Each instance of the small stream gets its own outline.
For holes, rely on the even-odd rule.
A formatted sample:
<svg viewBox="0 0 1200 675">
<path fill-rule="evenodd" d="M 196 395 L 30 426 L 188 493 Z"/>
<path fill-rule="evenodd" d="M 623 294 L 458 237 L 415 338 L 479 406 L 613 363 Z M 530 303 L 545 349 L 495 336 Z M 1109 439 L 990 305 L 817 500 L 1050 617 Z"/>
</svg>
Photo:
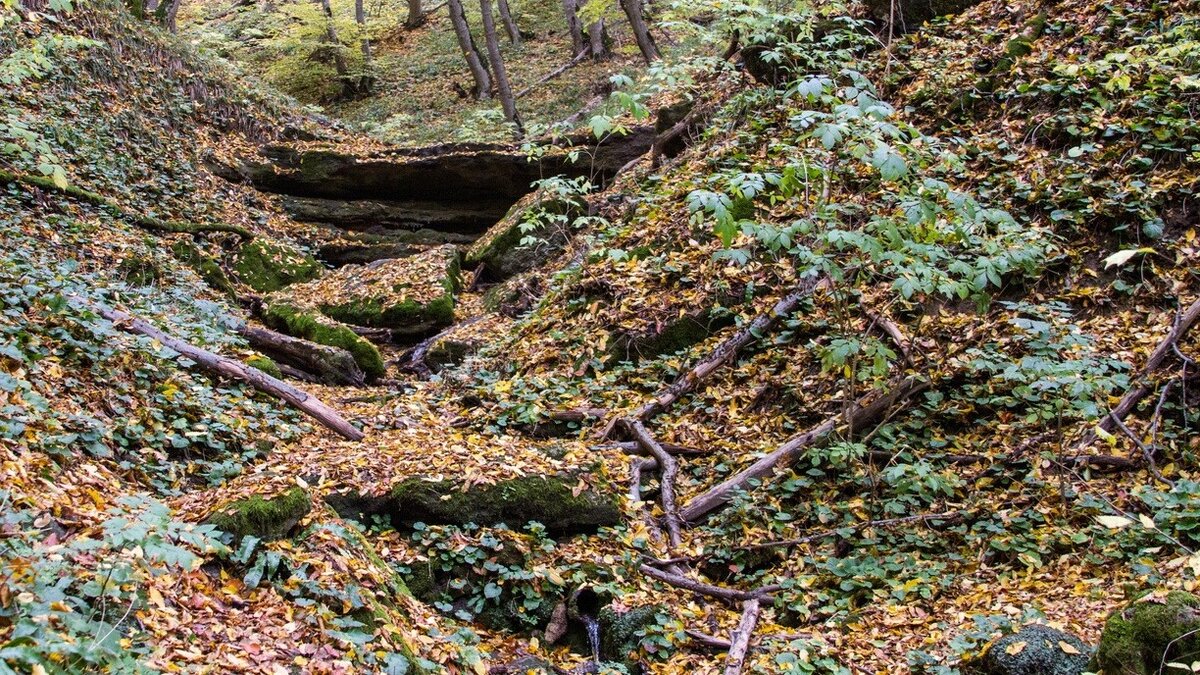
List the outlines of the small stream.
<svg viewBox="0 0 1200 675">
<path fill-rule="evenodd" d="M 592 656 L 596 664 L 600 664 L 600 626 L 598 622 L 594 617 L 584 614 L 580 618 L 585 627 Z"/>
</svg>

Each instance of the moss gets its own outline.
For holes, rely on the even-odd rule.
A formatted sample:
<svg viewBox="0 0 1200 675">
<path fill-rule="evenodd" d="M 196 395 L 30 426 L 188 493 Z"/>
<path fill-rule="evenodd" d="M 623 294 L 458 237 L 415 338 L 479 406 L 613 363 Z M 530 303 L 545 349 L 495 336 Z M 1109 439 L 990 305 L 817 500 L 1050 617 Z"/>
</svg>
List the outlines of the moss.
<svg viewBox="0 0 1200 675">
<path fill-rule="evenodd" d="M 149 286 L 154 284 L 162 278 L 163 272 L 157 263 L 151 259 L 140 257 L 130 257 L 122 260 L 117 267 L 118 274 L 128 283 L 135 286 Z"/>
<path fill-rule="evenodd" d="M 239 280 L 257 292 L 264 293 L 274 292 L 286 286 L 314 279 L 320 275 L 324 268 L 315 258 L 291 246 L 282 243 L 259 240 L 254 240 L 243 245 L 235 256 L 234 263 L 234 270 Z"/>
<path fill-rule="evenodd" d="M 335 326 L 324 323 L 290 304 L 274 304 L 264 309 L 262 319 L 270 327 L 296 337 L 300 337 L 317 343 L 340 348 L 349 352 L 363 372 L 368 380 L 376 380 L 387 372 L 381 355 L 375 346 L 345 326 Z"/>
<path fill-rule="evenodd" d="M 1146 675 L 1159 672 L 1160 663 L 1175 661 L 1190 663 L 1200 659 L 1200 598 L 1185 592 L 1176 591 L 1165 594 L 1155 593 L 1143 597 L 1111 615 L 1106 622 L 1096 657 L 1097 664 L 1108 675 Z"/>
<path fill-rule="evenodd" d="M 488 486 L 478 486 L 463 492 L 459 486 L 449 481 L 430 482 L 419 479 L 409 479 L 395 486 L 390 493 L 393 521 L 398 523 L 463 524 L 472 523 L 488 526 L 504 523 L 517 529 L 532 521 L 541 522 L 551 533 L 578 533 L 618 524 L 621 518 L 617 503 L 590 490 L 573 495 L 576 478 L 571 476 L 544 477 L 528 476 L 504 481 Z"/>
<path fill-rule="evenodd" d="M 692 316 L 684 316 L 669 323 L 656 333 L 640 335 L 626 335 L 614 340 L 610 353 L 610 360 L 615 361 L 633 360 L 663 356 L 686 350 L 706 339 L 717 331 L 732 324 L 734 319 L 733 315 L 725 313 L 717 317 L 708 315 Z"/>
<path fill-rule="evenodd" d="M 626 667 L 629 672 L 639 672 L 638 659 L 641 637 L 638 633 L 657 623 L 659 614 L 665 612 L 664 608 L 657 606 L 646 606 L 634 608 L 626 612 L 619 613 L 613 610 L 609 605 L 601 609 L 597 618 L 601 628 L 601 653 L 604 659 L 617 662 Z"/>
<path fill-rule="evenodd" d="M 423 331 L 453 323 L 454 311 L 453 297 L 448 294 L 439 297 L 424 305 L 408 298 L 396 304 L 385 304 L 378 299 L 372 298 L 337 304 L 326 304 L 319 307 L 322 313 L 336 320 L 355 325 L 399 329 L 411 329 L 415 331 Z"/>
<path fill-rule="evenodd" d="M 282 373 L 278 365 L 271 358 L 261 355 L 254 355 L 245 360 L 246 364 L 261 371 L 266 374 L 278 379 L 282 377 Z"/>
<path fill-rule="evenodd" d="M 210 516 L 206 522 L 225 532 L 232 534 L 236 540 L 252 535 L 264 542 L 284 538 L 311 509 L 311 501 L 306 491 L 297 487 L 270 499 L 264 499 L 258 495 L 234 502 L 220 509 Z"/>
<path fill-rule="evenodd" d="M 187 241 L 179 241 L 171 246 L 171 250 L 175 257 L 195 271 L 210 287 L 226 295 L 231 296 L 235 295 L 235 286 L 215 259 L 204 254 L 197 246 Z"/>
<path fill-rule="evenodd" d="M 475 242 L 465 255 L 465 262 L 471 265 L 483 265 L 488 278 L 496 280 L 505 279 L 542 265 L 548 258 L 562 250 L 567 238 L 568 223 L 583 212 L 581 205 L 573 200 L 551 197 L 539 191 L 519 201 L 502 219 Z M 534 244 L 522 248 L 521 243 L 528 236 L 539 240 Z M 523 232 L 522 225 L 532 224 L 533 228 Z"/>
</svg>

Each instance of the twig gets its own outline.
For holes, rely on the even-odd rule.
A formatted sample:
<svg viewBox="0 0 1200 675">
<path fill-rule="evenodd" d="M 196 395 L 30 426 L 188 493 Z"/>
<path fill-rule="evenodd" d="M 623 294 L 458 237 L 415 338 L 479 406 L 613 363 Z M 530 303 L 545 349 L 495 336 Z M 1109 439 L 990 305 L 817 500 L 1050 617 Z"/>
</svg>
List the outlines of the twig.
<svg viewBox="0 0 1200 675">
<path fill-rule="evenodd" d="M 879 328 L 890 337 L 892 341 L 899 350 L 906 361 L 911 360 L 909 344 L 902 332 L 896 324 L 881 314 L 866 310 L 865 314 L 871 322 L 867 329 L 868 333 L 874 326 Z"/>
<path fill-rule="evenodd" d="M 1151 451 L 1122 420 L 1116 419 L 1114 421 L 1120 431 L 1128 437 L 1141 452 L 1146 461 L 1147 468 L 1153 477 L 1157 480 L 1173 488 L 1174 482 L 1164 477 L 1159 470 L 1155 462 Z"/>
<path fill-rule="evenodd" d="M 756 599 L 773 600 L 775 592 L 780 590 L 781 586 L 776 585 L 764 586 L 752 591 L 746 591 L 721 587 L 694 580 L 684 576 L 655 568 L 647 564 L 639 565 L 639 571 L 645 575 L 664 583 L 699 594 L 732 602 Z"/>
<path fill-rule="evenodd" d="M 569 62 L 557 68 L 527 87 L 516 93 L 514 98 L 520 99 L 530 93 L 539 86 L 558 76 L 582 62 L 585 57 L 589 55 L 589 51 L 583 50 Z"/>
<path fill-rule="evenodd" d="M 726 662 L 725 675 L 740 675 L 752 635 L 757 624 L 760 610 L 760 602 L 758 598 L 753 598 L 744 602 L 742 615 L 738 625 L 731 635 L 731 643 Z"/>
</svg>

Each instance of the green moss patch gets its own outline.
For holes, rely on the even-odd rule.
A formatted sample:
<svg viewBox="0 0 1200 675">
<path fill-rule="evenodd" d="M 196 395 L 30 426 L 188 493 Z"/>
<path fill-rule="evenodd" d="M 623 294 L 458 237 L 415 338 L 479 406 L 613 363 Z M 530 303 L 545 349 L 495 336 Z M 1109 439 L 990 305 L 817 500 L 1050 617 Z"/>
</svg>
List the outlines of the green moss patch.
<svg viewBox="0 0 1200 675">
<path fill-rule="evenodd" d="M 193 243 L 186 241 L 178 241 L 171 246 L 171 250 L 176 259 L 185 264 L 194 271 L 212 288 L 223 294 L 232 296 L 235 292 L 234 285 L 220 265 L 214 258 L 205 254 Z"/>
<path fill-rule="evenodd" d="M 573 495 L 577 478 L 570 476 L 542 477 L 530 476 L 511 479 L 487 486 L 475 486 L 463 492 L 460 486 L 448 481 L 431 482 L 418 479 L 409 479 L 395 486 L 390 493 L 390 509 L 394 523 L 464 524 L 471 523 L 487 526 L 503 523 L 518 529 L 531 521 L 541 522 L 551 533 L 576 533 L 592 531 L 599 527 L 617 525 L 622 518 L 616 501 L 589 490 Z"/>
<path fill-rule="evenodd" d="M 282 243 L 256 239 L 243 245 L 234 258 L 234 270 L 239 280 L 257 292 L 266 293 L 277 291 L 289 285 L 312 280 L 320 276 L 325 269 L 316 259 L 294 247 Z"/>
<path fill-rule="evenodd" d="M 1155 592 L 1142 597 L 1121 610 L 1115 612 L 1107 619 L 1096 656 L 1097 665 L 1108 675 L 1148 675 L 1159 672 L 1162 663 L 1179 662 L 1190 664 L 1200 659 L 1200 598 L 1185 592 L 1175 591 L 1168 593 Z"/>
<path fill-rule="evenodd" d="M 340 326 L 289 304 L 272 304 L 264 309 L 262 319 L 270 328 L 320 344 L 341 348 L 349 352 L 368 380 L 375 380 L 383 376 L 386 371 L 381 354 L 375 346 L 345 326 Z"/>
<path fill-rule="evenodd" d="M 206 522 L 225 532 L 232 534 L 237 541 L 246 536 L 253 536 L 263 541 L 269 541 L 284 538 L 294 529 L 297 524 L 311 509 L 311 501 L 306 491 L 297 486 L 276 497 L 265 499 L 257 495 L 228 504 L 211 515 Z"/>
<path fill-rule="evenodd" d="M 278 365 L 271 358 L 261 355 L 254 355 L 245 360 L 246 364 L 261 371 L 266 374 L 276 378 L 282 378 L 282 373 Z"/>
</svg>

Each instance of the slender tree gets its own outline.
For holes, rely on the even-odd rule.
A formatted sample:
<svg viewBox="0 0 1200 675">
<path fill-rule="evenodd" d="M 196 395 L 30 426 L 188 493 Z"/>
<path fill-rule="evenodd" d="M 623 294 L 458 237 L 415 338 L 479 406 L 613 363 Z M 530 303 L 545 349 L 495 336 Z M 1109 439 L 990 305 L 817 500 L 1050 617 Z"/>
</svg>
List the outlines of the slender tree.
<svg viewBox="0 0 1200 675">
<path fill-rule="evenodd" d="M 585 49 L 585 45 L 582 27 L 577 11 L 580 0 L 562 0 L 562 4 L 565 18 L 567 23 L 568 32 L 571 39 L 572 55 L 578 55 Z"/>
<path fill-rule="evenodd" d="M 495 78 L 496 85 L 504 112 L 506 120 L 515 127 L 518 138 L 524 135 L 523 126 L 516 105 L 513 93 L 500 49 L 492 9 L 491 0 L 480 0 L 481 13 L 488 53 Z"/>
<path fill-rule="evenodd" d="M 498 9 L 511 43 L 514 45 L 519 45 L 521 41 L 520 34 L 512 15 L 508 0 L 497 0 Z"/>
<path fill-rule="evenodd" d="M 341 50 L 341 44 L 336 31 L 330 0 L 318 0 L 325 20 L 325 40 L 329 45 L 332 52 L 336 73 L 343 86 L 343 94 L 350 94 L 353 89 L 348 66 L 344 55 Z"/>
<path fill-rule="evenodd" d="M 454 29 L 462 52 L 475 81 L 475 87 L 472 93 L 477 100 L 489 99 L 492 85 L 486 62 L 477 47 L 471 34 L 469 26 L 461 0 L 448 0 L 447 4 Z"/>
<path fill-rule="evenodd" d="M 370 91 L 374 81 L 372 70 L 372 56 L 366 21 L 366 14 L 363 0 L 355 0 L 355 17 L 360 37 L 360 48 L 363 60 L 362 69 L 357 85 L 358 93 L 364 93 Z"/>
<path fill-rule="evenodd" d="M 590 25 L 588 29 L 589 43 L 589 50 L 591 55 L 594 60 L 600 60 L 608 56 L 609 52 L 608 43 L 608 36 L 605 21 L 602 17 Z"/>
<path fill-rule="evenodd" d="M 407 0 L 408 11 L 406 20 L 404 26 L 409 29 L 415 29 L 425 24 L 426 18 L 422 5 L 422 0 Z"/>
<path fill-rule="evenodd" d="M 628 19 L 640 50 L 648 65 L 661 57 L 646 23 L 644 16 L 642 0 L 620 0 L 621 5 Z"/>
</svg>

